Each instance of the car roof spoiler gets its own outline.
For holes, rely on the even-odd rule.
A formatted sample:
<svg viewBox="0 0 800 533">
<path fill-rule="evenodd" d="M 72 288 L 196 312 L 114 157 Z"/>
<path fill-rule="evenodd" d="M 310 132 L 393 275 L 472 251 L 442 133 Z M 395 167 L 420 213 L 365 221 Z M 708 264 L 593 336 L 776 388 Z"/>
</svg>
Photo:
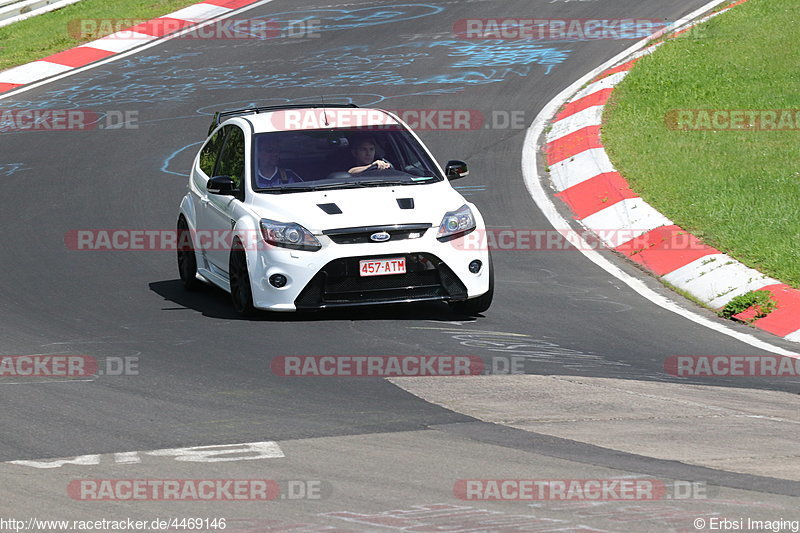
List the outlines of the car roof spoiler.
<svg viewBox="0 0 800 533">
<path fill-rule="evenodd" d="M 354 104 L 326 104 L 320 103 L 318 104 L 290 104 L 254 107 L 220 112 L 215 112 L 208 132 L 209 136 L 213 130 L 221 123 L 229 117 L 260 113 L 264 112 L 289 109 L 309 109 L 326 107 L 327 108 L 359 108 Z"/>
</svg>

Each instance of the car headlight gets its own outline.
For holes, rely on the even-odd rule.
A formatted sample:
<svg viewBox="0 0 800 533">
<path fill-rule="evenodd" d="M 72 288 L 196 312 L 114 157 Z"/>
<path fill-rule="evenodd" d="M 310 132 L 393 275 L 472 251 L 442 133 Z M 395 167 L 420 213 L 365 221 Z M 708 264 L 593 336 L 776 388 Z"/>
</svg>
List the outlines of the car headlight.
<svg viewBox="0 0 800 533">
<path fill-rule="evenodd" d="M 322 247 L 318 239 L 305 228 L 297 223 L 283 223 L 266 219 L 261 219 L 260 224 L 262 235 L 266 243 L 276 246 L 298 250 L 317 251 Z"/>
<path fill-rule="evenodd" d="M 449 240 L 468 233 L 472 231 L 476 228 L 476 223 L 475 218 L 470 208 L 466 204 L 455 211 L 447 212 L 442 219 L 437 236 L 438 240 Z"/>
</svg>

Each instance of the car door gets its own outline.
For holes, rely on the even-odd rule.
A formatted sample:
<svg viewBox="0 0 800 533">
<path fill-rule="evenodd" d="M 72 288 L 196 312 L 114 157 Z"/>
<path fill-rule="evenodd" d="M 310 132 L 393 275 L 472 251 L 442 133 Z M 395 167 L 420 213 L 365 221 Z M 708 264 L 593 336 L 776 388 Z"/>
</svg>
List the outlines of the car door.
<svg viewBox="0 0 800 533">
<path fill-rule="evenodd" d="M 235 214 L 236 208 L 243 201 L 246 156 L 245 147 L 245 135 L 242 129 L 236 125 L 225 126 L 225 137 L 213 172 L 213 176 L 228 176 L 233 180 L 240 192 L 238 196 L 228 196 L 208 194 L 204 210 L 204 225 L 211 233 L 210 245 L 207 251 L 207 257 L 215 271 L 227 275 L 231 243 L 232 229 L 237 218 Z"/>
<path fill-rule="evenodd" d="M 196 164 L 193 169 L 189 187 L 191 200 L 193 204 L 195 217 L 193 222 L 197 231 L 195 242 L 196 249 L 202 257 L 202 264 L 197 265 L 202 268 L 209 269 L 208 250 L 210 242 L 207 224 L 207 209 L 209 201 L 209 194 L 207 190 L 207 182 L 213 175 L 224 140 L 229 127 L 224 127 L 217 130 L 206 142 L 200 152 Z"/>
</svg>

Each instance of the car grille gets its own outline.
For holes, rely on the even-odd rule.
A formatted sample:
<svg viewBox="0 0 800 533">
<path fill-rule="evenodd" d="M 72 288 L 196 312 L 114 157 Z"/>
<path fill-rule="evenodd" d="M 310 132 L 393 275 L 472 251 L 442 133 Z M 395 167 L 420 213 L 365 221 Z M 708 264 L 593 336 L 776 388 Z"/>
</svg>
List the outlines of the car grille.
<svg viewBox="0 0 800 533">
<path fill-rule="evenodd" d="M 296 308 L 300 309 L 397 302 L 411 300 L 464 300 L 467 296 L 467 289 L 450 268 L 434 255 L 422 253 L 405 254 L 407 272 L 403 274 L 363 277 L 359 275 L 359 261 L 368 257 L 345 258 L 334 260 L 321 269 L 302 291 L 295 301 Z M 368 259 L 380 259 L 382 256 L 369 256 Z M 385 257 L 398 257 L 398 254 L 393 254 Z"/>
<path fill-rule="evenodd" d="M 389 234 L 391 238 L 382 242 L 394 242 L 400 240 L 405 240 L 415 238 L 421 238 L 432 225 L 428 224 L 411 224 L 387 226 L 379 226 L 348 228 L 335 229 L 323 231 L 335 244 L 352 244 L 375 243 L 376 241 L 371 240 L 371 236 L 376 233 L 385 232 Z"/>
</svg>

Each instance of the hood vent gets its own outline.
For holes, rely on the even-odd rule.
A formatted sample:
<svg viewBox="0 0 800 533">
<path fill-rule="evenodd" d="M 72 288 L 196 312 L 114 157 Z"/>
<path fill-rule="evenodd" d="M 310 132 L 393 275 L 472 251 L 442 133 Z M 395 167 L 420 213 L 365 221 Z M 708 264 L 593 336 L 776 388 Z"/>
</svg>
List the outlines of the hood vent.
<svg viewBox="0 0 800 533">
<path fill-rule="evenodd" d="M 397 198 L 397 202 L 401 210 L 402 209 L 414 209 L 414 199 L 412 198 Z"/>
<path fill-rule="evenodd" d="M 333 215 L 338 214 L 342 214 L 341 209 L 334 203 L 329 203 L 325 204 L 317 204 L 318 207 L 323 210 L 326 214 Z"/>
</svg>

